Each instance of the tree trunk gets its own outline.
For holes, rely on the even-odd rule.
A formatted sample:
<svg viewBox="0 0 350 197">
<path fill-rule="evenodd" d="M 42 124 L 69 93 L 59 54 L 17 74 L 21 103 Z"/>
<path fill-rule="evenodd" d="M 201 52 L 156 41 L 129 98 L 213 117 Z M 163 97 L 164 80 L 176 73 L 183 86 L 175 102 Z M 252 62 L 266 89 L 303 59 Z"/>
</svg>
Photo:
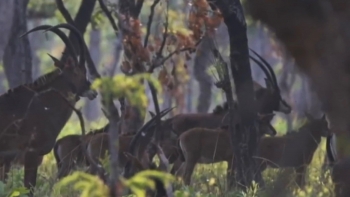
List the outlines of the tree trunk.
<svg viewBox="0 0 350 197">
<path fill-rule="evenodd" d="M 93 28 L 90 33 L 90 37 L 89 50 L 91 57 L 95 65 L 99 65 L 101 58 L 101 52 L 100 48 L 101 38 L 101 32 L 99 29 L 95 29 Z M 98 102 L 98 100 L 96 99 L 90 101 L 89 99 L 84 99 L 86 100 L 84 108 L 84 114 L 87 119 L 87 120 L 92 121 L 96 120 L 99 117 L 100 113 Z"/>
<path fill-rule="evenodd" d="M 5 73 L 7 77 L 9 83 L 10 89 L 20 85 L 24 83 L 30 83 L 32 80 L 32 68 L 30 44 L 27 36 L 20 39 L 19 38 L 20 35 L 27 31 L 26 11 L 29 0 L 14 0 L 13 13 L 12 25 L 8 42 L 6 46 L 3 59 L 4 63 Z"/>
<path fill-rule="evenodd" d="M 262 181 L 261 172 L 257 170 L 253 156 L 256 155 L 259 137 L 257 134 L 256 111 L 251 70 L 249 60 L 247 29 L 242 6 L 239 0 L 217 0 L 213 2 L 220 10 L 223 15 L 225 24 L 227 25 L 230 41 L 230 54 L 231 70 L 234 80 L 237 97 L 239 105 L 238 109 L 241 121 L 240 128 L 231 130 L 231 141 L 232 141 L 235 158 L 240 158 L 235 160 L 236 170 L 236 180 L 243 189 L 247 187 L 251 186 L 253 179 L 259 183 Z M 232 120 L 233 100 L 228 103 L 231 103 L 230 110 L 231 121 Z"/>
<path fill-rule="evenodd" d="M 80 31 L 83 36 L 85 32 L 88 24 L 89 24 L 92 14 L 93 11 L 95 6 L 96 0 L 82 0 L 78 11 L 75 17 L 74 22 L 75 27 Z M 78 44 L 74 34 L 73 33 L 69 33 L 69 39 L 74 45 L 75 46 L 79 45 Z M 66 47 L 63 53 L 65 54 L 68 54 L 67 48 Z M 61 59 L 64 60 L 64 59 L 66 56 L 67 55 L 63 55 Z M 78 52 L 77 47 L 75 47 L 76 51 Z M 67 21 L 68 23 L 70 22 L 68 21 Z"/>
<path fill-rule="evenodd" d="M 125 102 L 125 109 L 122 113 L 122 123 L 121 125 L 122 129 L 122 133 L 136 133 L 139 128 L 141 128 L 144 122 L 144 118 L 145 117 L 141 116 L 141 112 L 137 107 L 133 107 L 129 105 L 127 99 Z M 141 3 L 141 7 L 136 8 L 136 4 L 134 1 L 124 0 L 120 0 L 119 3 L 119 12 L 127 17 L 131 17 L 138 20 L 142 5 Z M 127 59 L 131 59 L 132 58 L 127 55 L 133 53 L 132 51 L 128 51 L 124 46 L 124 54 Z M 134 66 L 139 68 L 144 66 Z M 123 32 L 126 33 L 128 32 Z"/>
<path fill-rule="evenodd" d="M 212 83 L 211 76 L 207 73 L 207 69 L 210 63 L 212 53 L 211 52 L 214 47 L 214 41 L 212 37 L 210 35 L 206 34 L 197 50 L 196 55 L 194 61 L 194 69 L 193 67 L 195 77 L 198 82 L 200 91 L 198 99 L 197 112 L 200 113 L 206 113 L 208 110 L 210 106 L 211 96 L 211 89 Z"/>
<path fill-rule="evenodd" d="M 28 35 L 30 39 L 32 56 L 32 64 L 33 68 L 32 71 L 32 75 L 34 79 L 38 78 L 41 74 L 40 67 L 41 61 L 39 57 L 36 52 L 41 48 L 43 47 L 44 40 L 42 35 L 41 35 L 37 33 L 33 33 L 35 34 L 30 34 Z M 33 19 L 32 22 L 33 26 L 35 27 L 40 25 L 41 21 L 41 19 Z"/>
<path fill-rule="evenodd" d="M 4 52 L 4 51 L 9 39 L 10 32 L 13 18 L 13 11 L 14 1 L 0 1 L 0 27 L 1 25 L 0 32 L 0 57 L 2 60 Z"/>
</svg>

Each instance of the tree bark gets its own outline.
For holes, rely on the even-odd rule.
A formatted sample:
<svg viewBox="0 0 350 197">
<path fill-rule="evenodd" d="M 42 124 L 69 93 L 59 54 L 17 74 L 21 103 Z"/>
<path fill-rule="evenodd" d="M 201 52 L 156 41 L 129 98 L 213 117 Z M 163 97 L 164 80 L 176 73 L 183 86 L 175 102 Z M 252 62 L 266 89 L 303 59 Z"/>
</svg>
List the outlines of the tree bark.
<svg viewBox="0 0 350 197">
<path fill-rule="evenodd" d="M 231 139 L 233 146 L 235 158 L 240 158 L 235 160 L 236 170 L 236 179 L 238 183 L 244 189 L 247 187 L 251 186 L 253 180 L 261 184 L 262 179 L 260 170 L 257 170 L 253 156 L 256 155 L 259 138 L 257 134 L 256 109 L 254 95 L 253 84 L 249 59 L 248 45 L 247 32 L 247 28 L 242 6 L 239 0 L 217 0 L 213 2 L 220 10 L 223 15 L 225 24 L 227 25 L 230 41 L 230 54 L 231 70 L 234 80 L 238 103 L 238 111 L 240 116 L 241 122 L 239 131 L 235 129 L 231 130 Z M 231 101 L 230 110 L 231 121 L 232 119 L 233 101 Z"/>
<path fill-rule="evenodd" d="M 30 83 L 32 80 L 32 63 L 30 45 L 28 38 L 26 36 L 20 39 L 19 38 L 20 35 L 27 31 L 26 11 L 29 0 L 14 0 L 13 13 L 12 25 L 8 42 L 6 46 L 3 59 L 4 63 L 5 73 L 7 77 L 9 83 L 10 89 L 20 85 L 24 83 Z"/>
<path fill-rule="evenodd" d="M 30 34 L 28 35 L 30 40 L 31 45 L 32 63 L 33 68 L 32 71 L 32 75 L 34 79 L 38 78 L 41 75 L 40 66 L 41 61 L 39 56 L 36 53 L 39 49 L 43 47 L 44 40 L 42 35 L 41 35 L 37 33 L 33 33 L 35 34 Z M 32 22 L 32 26 L 34 26 L 35 27 L 40 25 L 41 21 L 41 19 L 34 19 L 30 22 Z"/>
<path fill-rule="evenodd" d="M 100 48 L 101 38 L 101 32 L 99 29 L 95 29 L 93 28 L 90 33 L 90 37 L 89 50 L 91 57 L 95 65 L 99 65 L 101 58 L 101 52 Z M 84 114 L 87 119 L 87 120 L 92 121 L 96 120 L 100 115 L 100 112 L 98 103 L 97 99 L 92 100 L 84 99 L 86 100 L 84 108 Z"/>
<path fill-rule="evenodd" d="M 9 37 L 12 24 L 13 16 L 13 11 L 14 1 L 0 1 L 0 27 L 1 25 L 0 32 L 0 57 L 2 60 L 4 52 L 4 51 L 7 44 L 9 40 Z"/>
<path fill-rule="evenodd" d="M 121 125 L 122 129 L 122 133 L 136 133 L 139 128 L 141 128 L 144 122 L 144 117 L 140 115 L 142 114 L 138 108 L 130 106 L 128 103 L 128 101 L 124 101 L 125 105 L 125 109 L 122 113 L 122 123 Z M 135 1 L 125 0 L 120 0 L 119 3 L 119 12 L 127 17 L 131 17 L 135 19 L 138 19 L 140 14 L 143 3 L 143 1 L 141 0 L 137 1 L 142 3 L 140 4 L 136 4 Z M 124 54 L 126 58 L 130 59 L 131 58 L 127 55 L 133 53 L 132 51 L 128 51 L 124 46 Z M 135 67 L 139 67 L 141 66 L 137 66 Z"/>
<path fill-rule="evenodd" d="M 89 24 L 96 2 L 96 0 L 82 0 L 78 11 L 75 17 L 74 22 L 75 27 L 80 31 L 83 36 L 85 32 L 88 24 Z M 69 33 L 69 40 L 75 45 L 73 46 L 77 46 L 78 44 L 76 40 L 75 36 L 73 33 Z M 66 47 L 63 53 L 65 54 L 68 54 L 67 48 Z M 63 55 L 61 59 L 64 60 L 64 59 L 66 56 L 67 55 Z M 75 48 L 78 53 L 77 47 L 75 47 Z M 66 22 L 70 23 L 69 21 Z"/>
<path fill-rule="evenodd" d="M 213 38 L 206 34 L 197 50 L 196 55 L 194 61 L 194 75 L 199 84 L 199 87 L 200 91 L 198 99 L 197 112 L 200 113 L 206 113 L 208 110 L 210 106 L 211 96 L 211 91 L 212 83 L 211 76 L 207 73 L 207 69 L 210 63 L 211 58 L 209 57 L 213 54 L 211 52 L 214 47 L 214 42 Z"/>
</svg>

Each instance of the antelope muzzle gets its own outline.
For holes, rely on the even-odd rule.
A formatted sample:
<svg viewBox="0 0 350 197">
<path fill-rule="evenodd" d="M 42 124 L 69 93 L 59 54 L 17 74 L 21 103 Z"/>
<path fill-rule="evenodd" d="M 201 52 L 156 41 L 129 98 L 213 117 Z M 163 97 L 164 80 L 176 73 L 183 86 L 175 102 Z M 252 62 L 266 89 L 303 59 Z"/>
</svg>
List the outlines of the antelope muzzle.
<svg viewBox="0 0 350 197">
<path fill-rule="evenodd" d="M 91 82 L 87 80 L 86 80 L 85 84 L 83 86 L 79 91 L 78 89 L 78 95 L 82 97 L 86 97 L 90 100 L 92 100 L 96 98 L 98 94 L 97 91 L 91 89 Z"/>
</svg>

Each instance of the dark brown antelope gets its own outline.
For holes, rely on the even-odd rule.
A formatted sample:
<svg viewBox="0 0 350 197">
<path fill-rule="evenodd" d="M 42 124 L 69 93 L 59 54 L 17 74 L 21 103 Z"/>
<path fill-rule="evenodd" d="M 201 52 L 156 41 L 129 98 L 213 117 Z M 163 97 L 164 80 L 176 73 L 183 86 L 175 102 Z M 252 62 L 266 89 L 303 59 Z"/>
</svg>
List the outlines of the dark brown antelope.
<svg viewBox="0 0 350 197">
<path fill-rule="evenodd" d="M 200 127 L 210 129 L 215 129 L 219 127 L 229 119 L 223 119 L 227 114 L 227 104 L 224 104 L 224 107 L 217 106 L 212 113 L 207 114 L 201 113 L 183 114 L 179 114 L 162 122 L 161 130 L 164 132 L 164 137 L 169 138 L 173 134 L 180 135 L 184 132 L 188 130 L 193 128 Z M 253 51 L 257 56 L 261 60 L 259 61 L 250 55 L 250 57 L 263 71 L 267 78 L 265 79 L 266 89 L 254 82 L 255 96 L 257 101 L 257 105 L 258 113 L 263 114 L 269 114 L 275 111 L 279 111 L 285 113 L 290 113 L 291 107 L 282 99 L 275 75 L 270 64 L 269 64 L 258 54 Z M 150 151 L 150 157 L 153 158 L 154 154 L 154 150 L 152 154 Z M 174 143 L 173 146 L 177 146 Z"/>
<path fill-rule="evenodd" d="M 60 179 L 68 175 L 71 170 L 77 166 L 83 166 L 89 163 L 85 159 L 84 152 L 82 149 L 87 147 L 83 147 L 83 140 L 87 142 L 96 135 L 98 134 L 107 132 L 109 127 L 109 123 L 105 127 L 93 131 L 88 133 L 84 136 L 80 135 L 69 135 L 62 138 L 56 141 L 53 151 L 56 162 L 58 174 L 57 176 L 59 180 Z"/>
<path fill-rule="evenodd" d="M 305 171 L 307 167 L 310 163 L 313 157 L 314 153 L 318 146 L 321 140 L 321 137 L 327 137 L 330 131 L 328 127 L 328 124 L 324 116 L 318 119 L 313 118 L 311 115 L 306 114 L 307 121 L 297 132 L 293 132 L 289 134 L 284 136 L 274 137 L 266 137 L 262 138 L 258 151 L 258 156 L 257 161 L 261 166 L 261 170 L 265 170 L 268 166 L 272 168 L 284 168 L 291 167 L 295 169 L 297 173 L 296 183 L 302 188 L 305 186 Z"/>
<path fill-rule="evenodd" d="M 184 171 L 183 178 L 186 185 L 190 184 L 192 174 L 196 164 L 198 163 L 207 164 L 225 161 L 228 161 L 227 178 L 231 177 L 232 172 L 234 167 L 233 164 L 233 157 L 234 157 L 230 138 L 230 134 L 227 128 L 214 129 L 198 128 L 191 129 L 187 131 L 180 135 L 179 140 L 179 144 L 182 154 L 181 158 L 184 162 Z M 274 136 L 276 132 L 272 125 L 271 127 L 270 121 L 274 114 L 264 115 L 258 117 L 260 135 L 262 136 L 266 134 Z M 236 115 L 234 120 L 238 121 L 238 116 Z"/>
<path fill-rule="evenodd" d="M 94 135 L 90 138 L 88 138 L 86 156 L 89 157 L 88 161 L 91 161 L 97 164 L 101 163 L 99 159 L 107 153 L 109 149 L 109 137 L 108 133 L 102 133 Z M 150 163 L 148 154 L 145 150 L 148 145 L 148 143 L 152 138 L 155 130 L 154 129 L 156 117 L 152 117 L 138 132 L 146 143 L 141 143 L 137 144 L 137 150 L 135 156 L 137 158 L 144 164 Z M 136 134 L 125 134 L 119 136 L 119 144 L 118 142 L 119 150 L 118 149 L 119 155 L 118 159 L 120 170 L 122 170 L 128 161 L 127 156 L 123 153 L 129 152 L 129 148 L 133 142 L 134 138 L 135 138 Z M 128 178 L 135 173 L 134 166 L 132 165 L 132 169 L 129 169 L 128 173 L 124 174 L 125 177 Z M 161 117 L 165 115 L 173 109 L 164 109 L 160 114 Z M 96 173 L 98 169 L 91 169 L 91 173 Z M 148 127 L 153 126 L 154 127 Z"/>
<path fill-rule="evenodd" d="M 157 145 L 153 144 L 156 148 L 156 153 L 160 159 L 160 163 L 158 167 L 152 162 L 144 163 L 146 162 L 141 162 L 139 159 L 127 152 L 125 154 L 126 159 L 130 162 L 132 167 L 133 167 L 133 174 L 145 170 L 155 170 L 164 172 L 168 172 L 169 163 L 165 156 L 165 155 L 161 147 Z M 165 186 L 159 178 L 150 176 L 149 178 L 155 182 L 155 189 L 154 191 L 150 190 L 147 190 L 147 197 L 170 197 L 174 196 L 172 191 L 172 187 L 170 184 L 170 186 L 166 188 Z"/>
<path fill-rule="evenodd" d="M 71 52 L 74 52 L 72 45 L 64 34 L 57 28 L 65 28 L 70 30 L 76 35 L 80 47 L 79 62 L 76 54 L 72 53 L 66 62 L 62 62 L 52 57 L 57 68 L 53 71 L 37 79 L 34 83 L 22 85 L 0 96 L 0 115 L 2 119 L 0 123 L 0 139 L 1 143 L 0 148 L 0 155 L 9 161 L 18 153 L 24 152 L 25 156 L 25 174 L 24 183 L 27 188 L 35 187 L 38 164 L 38 158 L 50 152 L 54 146 L 56 138 L 70 117 L 73 111 L 73 107 L 80 96 L 92 99 L 96 98 L 97 92 L 90 89 L 90 83 L 86 77 L 85 58 L 86 53 L 84 46 L 84 41 L 78 30 L 72 26 L 67 24 L 61 24 L 54 27 L 46 25 L 37 27 L 25 34 L 40 30 L 44 30 L 49 29 L 59 35 Z M 11 164 L 5 163 L 5 168 Z M 33 195 L 31 190 L 30 196 Z"/>
<path fill-rule="evenodd" d="M 83 142 L 85 142 L 85 145 L 92 147 L 92 149 L 100 150 L 99 155 L 95 152 L 93 156 L 91 153 L 90 157 L 96 159 L 92 162 L 96 162 L 104 153 L 108 149 L 108 145 L 106 135 L 98 135 L 102 133 L 107 133 L 109 128 L 109 124 L 102 128 L 88 133 L 84 136 L 80 135 L 69 135 L 64 137 L 60 139 L 56 142 L 53 150 L 55 158 L 57 165 L 58 173 L 57 177 L 60 179 L 68 175 L 69 172 L 78 166 L 90 166 L 89 162 L 86 158 L 84 151 L 86 149 L 89 147 L 83 147 Z M 126 138 L 127 139 L 131 137 L 125 137 L 131 134 L 128 134 L 121 137 L 124 142 Z M 163 110 L 162 113 L 164 116 L 168 110 Z M 128 147 L 124 147 L 123 149 L 127 150 Z M 94 173 L 96 173 L 96 169 L 93 169 Z M 121 129 L 120 124 L 119 125 L 118 129 Z M 97 144 L 100 143 L 98 147 L 97 148 Z M 122 157 L 126 157 L 123 154 Z"/>
</svg>

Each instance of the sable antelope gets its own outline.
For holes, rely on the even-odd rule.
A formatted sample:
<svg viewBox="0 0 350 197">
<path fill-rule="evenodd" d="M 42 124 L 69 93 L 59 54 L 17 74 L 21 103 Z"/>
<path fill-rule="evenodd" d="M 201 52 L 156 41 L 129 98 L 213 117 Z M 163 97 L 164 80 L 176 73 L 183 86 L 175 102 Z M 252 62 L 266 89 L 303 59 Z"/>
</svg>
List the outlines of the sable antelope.
<svg viewBox="0 0 350 197">
<path fill-rule="evenodd" d="M 132 165 L 134 169 L 133 172 L 136 173 L 145 170 L 156 170 L 166 172 L 168 172 L 168 168 L 169 164 L 161 147 L 157 145 L 153 144 L 156 148 L 156 153 L 158 156 L 160 160 L 160 165 L 157 167 L 153 162 L 145 163 L 140 161 L 139 159 L 127 152 L 125 152 L 125 156 L 127 160 L 131 162 L 131 167 Z M 162 181 L 157 178 L 158 177 L 148 177 L 155 182 L 155 191 L 147 190 L 147 196 L 151 197 L 168 197 L 173 196 L 172 193 L 172 188 L 171 186 L 167 188 L 165 186 Z"/>
<path fill-rule="evenodd" d="M 219 162 L 224 161 L 228 161 L 227 178 L 231 176 L 232 171 L 233 167 L 233 154 L 229 131 L 228 132 L 227 127 L 218 129 L 195 128 L 187 131 L 180 135 L 179 140 L 179 144 L 181 151 L 181 158 L 185 165 L 184 173 L 183 175 L 184 183 L 188 186 L 190 183 L 192 174 L 196 164 L 199 163 L 207 164 Z M 263 115 L 258 118 L 260 135 L 262 136 L 266 134 L 274 136 L 276 132 L 272 125 L 271 127 L 270 121 L 274 114 L 267 115 Z M 235 129 L 239 129 L 238 124 L 237 124 Z M 238 116 L 236 115 L 235 117 L 238 122 Z"/>
<path fill-rule="evenodd" d="M 81 166 L 88 163 L 85 159 L 83 148 L 84 148 L 82 142 L 83 140 L 88 141 L 96 135 L 98 134 L 107 132 L 109 127 L 109 123 L 107 125 L 100 129 L 95 130 L 86 134 L 85 136 L 79 135 L 69 135 L 62 138 L 56 141 L 53 151 L 56 162 L 58 173 L 57 177 L 60 179 L 68 175 L 69 172 L 76 166 Z"/>
<path fill-rule="evenodd" d="M 261 171 L 265 170 L 268 166 L 272 168 L 284 168 L 291 167 L 295 169 L 297 173 L 296 183 L 297 183 L 299 187 L 303 188 L 305 184 L 305 172 L 307 167 L 310 163 L 313 157 L 314 153 L 318 146 L 321 140 L 321 137 L 328 137 L 330 130 L 329 132 L 328 124 L 324 116 L 318 119 L 316 119 L 310 115 L 306 113 L 307 122 L 300 128 L 298 132 L 293 132 L 290 134 L 284 136 L 274 137 L 265 137 L 261 139 L 258 151 L 258 156 L 257 161 L 261 166 Z"/>
<path fill-rule="evenodd" d="M 91 137 L 87 143 L 87 156 L 95 163 L 99 163 L 99 159 L 104 156 L 105 152 L 109 150 L 109 138 L 108 133 L 101 133 Z M 152 117 L 138 132 L 138 133 L 143 135 L 141 137 L 143 138 L 142 142 L 137 144 L 137 151 L 136 158 L 137 158 L 144 163 L 149 163 L 148 153 L 144 151 L 148 145 L 148 142 L 152 139 L 154 132 L 154 125 L 156 117 Z M 133 142 L 137 136 L 137 134 L 127 134 L 119 136 L 119 158 L 118 156 L 119 165 L 122 169 L 126 164 L 128 160 L 123 152 L 129 152 L 129 147 L 132 146 Z M 136 171 L 133 169 L 129 169 L 127 173 L 123 174 L 127 179 Z M 173 109 L 166 109 L 160 112 L 160 117 L 164 116 Z M 92 169 L 92 173 L 95 173 L 97 169 Z"/>
<path fill-rule="evenodd" d="M 58 35 L 64 42 L 69 50 L 72 54 L 66 62 L 62 62 L 51 56 L 54 61 L 57 68 L 53 71 L 39 78 L 33 83 L 19 86 L 11 90 L 0 96 L 0 115 L 3 119 L 0 123 L 0 139 L 1 143 L 0 148 L 0 155 L 10 161 L 17 154 L 21 152 L 25 152 L 25 170 L 24 183 L 27 188 L 35 187 L 38 164 L 38 157 L 45 155 L 51 151 L 55 143 L 56 138 L 70 117 L 73 111 L 73 107 L 77 101 L 78 96 L 94 99 L 98 93 L 90 89 L 90 83 L 86 77 L 85 58 L 86 52 L 84 47 L 85 43 L 79 31 L 74 27 L 68 24 L 61 24 L 54 27 L 46 25 L 37 27 L 25 33 L 25 35 L 35 31 L 48 29 Z M 70 42 L 65 34 L 57 28 L 65 28 L 71 30 L 77 38 L 80 47 L 79 62 Z M 11 164 L 5 163 L 5 170 Z M 30 196 L 33 195 L 31 190 Z"/>
<path fill-rule="evenodd" d="M 290 113 L 291 107 L 281 98 L 280 90 L 278 86 L 276 77 L 270 64 L 254 51 L 253 51 L 256 56 L 261 60 L 259 61 L 250 55 L 250 57 L 263 71 L 267 78 L 265 78 L 266 88 L 259 86 L 255 82 L 255 96 L 257 101 L 257 105 L 258 113 L 263 114 L 268 114 L 274 111 L 279 111 L 285 113 Z M 227 114 L 228 105 L 224 103 L 224 107 L 217 106 L 211 114 L 206 114 L 202 113 L 196 114 L 179 114 L 162 122 L 161 130 L 164 132 L 164 137 L 168 139 L 170 135 L 174 133 L 178 136 L 184 132 L 190 129 L 198 127 L 206 128 L 211 129 L 215 129 L 219 127 L 223 123 L 228 120 L 222 120 Z M 151 160 L 154 155 L 154 151 L 150 154 Z"/>
<path fill-rule="evenodd" d="M 64 137 L 60 139 L 56 142 L 53 150 L 57 165 L 58 173 L 58 178 L 60 179 L 68 175 L 68 174 L 75 166 L 80 165 L 90 165 L 84 154 L 84 149 L 90 148 L 92 151 L 89 152 L 91 158 L 94 158 L 94 162 L 98 161 L 100 156 L 104 156 L 104 152 L 108 150 L 108 137 L 107 133 L 109 128 L 109 123 L 106 126 L 100 129 L 88 133 L 84 136 L 78 135 L 69 135 Z M 121 141 L 129 140 L 133 134 L 128 134 L 121 136 Z M 125 144 L 124 150 L 127 150 L 128 146 L 128 143 Z M 164 110 L 161 114 L 167 113 L 168 110 Z M 83 140 L 84 142 L 87 147 L 83 147 Z M 123 159 L 126 156 L 122 155 Z M 120 121 L 119 124 L 118 122 L 120 130 Z M 105 135 L 99 135 L 103 133 Z M 96 169 L 93 169 L 94 173 Z"/>
</svg>

